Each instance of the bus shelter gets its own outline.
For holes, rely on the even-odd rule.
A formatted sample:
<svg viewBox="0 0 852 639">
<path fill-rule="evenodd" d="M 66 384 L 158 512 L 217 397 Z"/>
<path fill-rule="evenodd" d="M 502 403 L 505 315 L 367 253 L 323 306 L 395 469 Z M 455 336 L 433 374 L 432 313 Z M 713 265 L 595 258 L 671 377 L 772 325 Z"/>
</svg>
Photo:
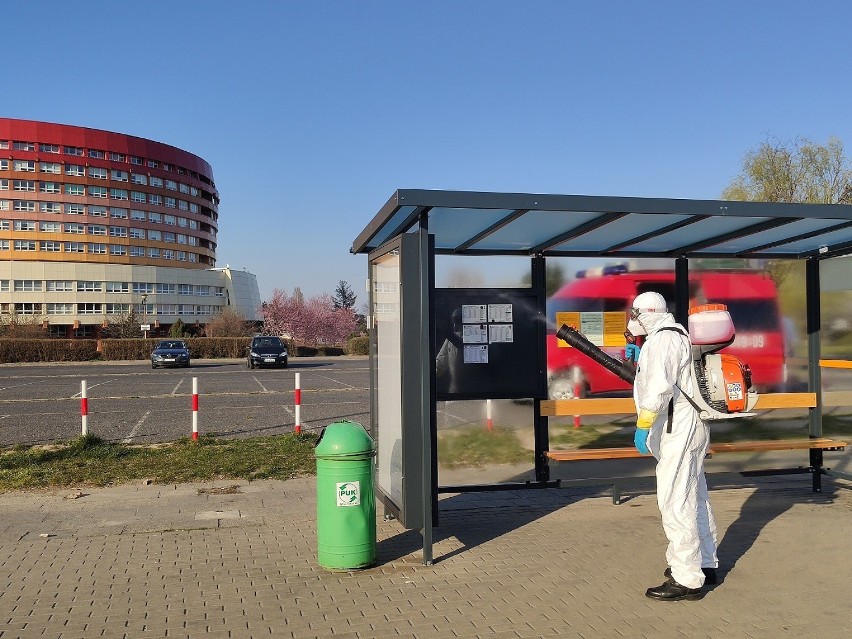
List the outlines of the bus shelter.
<svg viewBox="0 0 852 639">
<path fill-rule="evenodd" d="M 807 392 L 760 399 L 759 409 L 796 405 L 807 409 L 809 465 L 795 471 L 813 473 L 813 490 L 819 490 L 822 474 L 852 479 L 852 475 L 823 468 L 823 450 L 841 442 L 822 443 L 823 402 L 820 363 L 820 272 L 825 261 L 852 253 L 852 206 L 596 196 L 420 190 L 397 190 L 352 243 L 351 253 L 368 255 L 370 301 L 371 431 L 378 443 L 376 491 L 385 508 L 407 528 L 422 531 L 425 563 L 432 563 L 432 529 L 438 518 L 438 492 L 454 492 L 460 488 L 438 486 L 436 407 L 438 401 L 484 399 L 532 399 L 535 481 L 468 486 L 467 490 L 561 487 L 568 483 L 551 479 L 549 462 L 560 457 L 549 454 L 548 417 L 576 412 L 576 400 L 548 400 L 546 385 L 546 259 L 555 257 L 634 258 L 668 258 L 674 261 L 674 315 L 681 324 L 687 324 L 689 259 L 724 258 L 804 260 L 807 349 Z M 441 255 L 514 256 L 528 260 L 530 287 L 442 289 L 435 287 L 435 259 Z M 448 344 L 464 364 L 444 375 Z M 450 336 L 439 344 L 436 334 Z"/>
</svg>

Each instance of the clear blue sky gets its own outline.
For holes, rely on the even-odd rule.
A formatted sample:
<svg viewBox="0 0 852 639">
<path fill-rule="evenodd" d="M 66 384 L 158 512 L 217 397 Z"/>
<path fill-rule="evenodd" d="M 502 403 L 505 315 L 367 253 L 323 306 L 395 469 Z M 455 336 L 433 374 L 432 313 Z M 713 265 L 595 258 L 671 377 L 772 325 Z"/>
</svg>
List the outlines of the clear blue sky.
<svg viewBox="0 0 852 639">
<path fill-rule="evenodd" d="M 221 196 L 218 263 L 255 272 L 263 298 L 299 286 L 307 296 L 333 292 L 339 280 L 349 281 L 362 303 L 367 259 L 348 253 L 353 240 L 397 187 L 715 199 L 738 171 L 744 153 L 769 138 L 787 140 L 800 135 L 822 143 L 834 134 L 852 150 L 852 87 L 847 73 L 852 54 L 852 4 L 845 2 L 616 2 L 457 1 L 237 2 L 232 1 L 58 2 L 3 2 L 3 63 L 0 67 L 0 112 L 3 116 L 88 126 L 150 138 L 199 154 L 211 164 Z"/>
</svg>

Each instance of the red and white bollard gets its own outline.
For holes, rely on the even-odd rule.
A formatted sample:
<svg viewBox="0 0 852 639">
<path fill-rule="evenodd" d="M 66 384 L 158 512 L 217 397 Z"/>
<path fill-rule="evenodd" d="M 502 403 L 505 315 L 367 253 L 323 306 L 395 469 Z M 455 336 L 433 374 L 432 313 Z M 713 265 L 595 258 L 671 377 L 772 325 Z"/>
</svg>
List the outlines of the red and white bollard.
<svg viewBox="0 0 852 639">
<path fill-rule="evenodd" d="M 192 440 L 197 442 L 198 438 L 198 378 L 193 376 L 192 385 Z"/>
<path fill-rule="evenodd" d="M 301 434 L 301 418 L 300 414 L 301 398 L 300 373 L 296 372 L 295 376 L 294 403 L 295 411 L 295 421 L 294 430 L 295 434 Z"/>
<path fill-rule="evenodd" d="M 493 423 L 492 414 L 491 399 L 486 399 L 486 423 L 487 431 L 489 432 L 493 431 Z"/>
<path fill-rule="evenodd" d="M 581 428 L 581 420 L 580 415 L 574 415 L 573 422 L 574 428 Z M 575 384 L 574 389 L 574 398 L 580 398 L 581 388 L 580 384 Z"/>
<path fill-rule="evenodd" d="M 81 410 L 82 428 L 81 432 L 83 437 L 87 436 L 88 432 L 88 412 L 87 389 L 87 382 L 84 380 L 81 381 Z"/>
</svg>

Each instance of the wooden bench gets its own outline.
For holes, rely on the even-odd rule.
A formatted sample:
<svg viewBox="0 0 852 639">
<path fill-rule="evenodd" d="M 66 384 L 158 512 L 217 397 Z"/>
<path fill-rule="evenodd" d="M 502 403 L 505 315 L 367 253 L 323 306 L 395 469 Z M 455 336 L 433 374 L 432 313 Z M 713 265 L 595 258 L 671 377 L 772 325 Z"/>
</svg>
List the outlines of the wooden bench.
<svg viewBox="0 0 852 639">
<path fill-rule="evenodd" d="M 845 441 L 834 440 L 826 438 L 800 438 L 794 439 L 743 441 L 727 443 L 711 443 L 708 455 L 724 453 L 796 450 L 809 450 L 830 451 L 844 450 L 847 445 Z M 541 415 L 547 417 L 586 415 L 636 414 L 635 405 L 632 398 L 612 398 L 608 399 L 589 399 L 549 400 L 541 402 Z M 640 458 L 650 457 L 640 454 L 633 445 L 628 447 L 597 448 L 545 451 L 545 457 L 558 462 Z M 755 410 L 764 410 L 798 408 L 812 408 L 816 406 L 816 393 L 778 393 L 760 395 Z M 818 467 L 806 470 L 814 473 L 814 491 L 818 490 L 821 471 L 821 455 Z M 613 480 L 613 503 L 620 503 L 618 480 Z M 847 401 L 848 397 L 837 397 L 837 401 Z"/>
</svg>

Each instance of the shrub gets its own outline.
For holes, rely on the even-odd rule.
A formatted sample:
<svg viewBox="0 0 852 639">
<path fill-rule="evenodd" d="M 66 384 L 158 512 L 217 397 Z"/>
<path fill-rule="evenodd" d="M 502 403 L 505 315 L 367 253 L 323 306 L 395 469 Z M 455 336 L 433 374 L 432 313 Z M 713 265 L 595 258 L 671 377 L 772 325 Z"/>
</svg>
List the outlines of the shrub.
<svg viewBox="0 0 852 639">
<path fill-rule="evenodd" d="M 369 336 L 358 336 L 357 337 L 353 337 L 348 340 L 346 350 L 347 354 L 352 355 L 369 355 Z"/>
<path fill-rule="evenodd" d="M 86 361 L 98 359 L 97 344 L 96 340 L 84 339 L 73 339 L 69 340 L 57 339 L 25 339 L 5 338 L 0 340 L 0 362 L 7 363 L 52 361 Z"/>
</svg>

